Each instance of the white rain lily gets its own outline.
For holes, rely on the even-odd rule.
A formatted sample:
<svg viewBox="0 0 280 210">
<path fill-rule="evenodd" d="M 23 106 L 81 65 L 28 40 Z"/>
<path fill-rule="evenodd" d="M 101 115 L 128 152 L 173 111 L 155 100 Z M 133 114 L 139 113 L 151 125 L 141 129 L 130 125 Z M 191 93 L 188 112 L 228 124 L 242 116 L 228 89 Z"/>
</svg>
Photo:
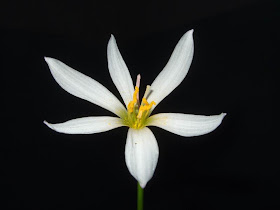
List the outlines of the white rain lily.
<svg viewBox="0 0 280 210">
<path fill-rule="evenodd" d="M 114 36 L 112 35 L 109 41 L 107 50 L 108 60 L 108 66 L 111 77 L 121 96 L 124 102 L 125 106 L 105 87 L 93 79 L 75 70 L 58 60 L 46 57 L 45 59 L 56 82 L 65 90 L 73 95 L 93 103 L 116 114 L 118 117 L 103 116 L 101 117 L 87 117 L 70 120 L 63 123 L 53 124 L 43 121 L 48 127 L 58 132 L 70 134 L 92 134 L 107 131 L 118 127 L 125 126 L 129 127 L 127 135 L 125 150 L 125 160 L 129 171 L 132 175 L 139 183 L 142 188 L 144 188 L 153 175 L 157 164 L 159 153 L 158 145 L 155 136 L 147 126 L 156 126 L 178 135 L 189 137 L 201 135 L 211 132 L 219 126 L 225 114 L 207 116 L 187 114 L 171 113 L 164 113 L 151 115 L 152 110 L 168 95 L 180 84 L 187 74 L 192 61 L 194 50 L 193 35 L 193 29 L 184 34 L 176 46 L 167 64 L 154 81 L 151 86 L 147 86 L 143 99 L 139 101 L 140 74 L 139 74 L 134 88 L 131 76 L 117 46 Z"/>
</svg>

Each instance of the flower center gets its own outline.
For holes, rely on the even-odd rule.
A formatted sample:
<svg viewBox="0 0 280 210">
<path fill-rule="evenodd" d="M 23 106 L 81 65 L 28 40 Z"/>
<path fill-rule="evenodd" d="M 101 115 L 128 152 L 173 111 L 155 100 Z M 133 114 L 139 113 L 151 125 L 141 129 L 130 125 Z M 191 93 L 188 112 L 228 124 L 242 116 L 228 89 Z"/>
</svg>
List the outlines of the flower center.
<svg viewBox="0 0 280 210">
<path fill-rule="evenodd" d="M 151 112 L 152 111 L 150 111 L 153 105 L 155 105 L 157 104 L 153 101 L 150 103 L 149 104 L 146 98 L 149 92 L 149 90 L 150 86 L 147 86 L 147 88 L 143 98 L 142 99 L 141 104 L 139 104 L 139 87 L 137 86 L 135 86 L 135 90 L 133 96 L 133 100 L 129 102 L 129 103 L 127 106 L 127 117 L 125 120 L 129 127 L 136 129 L 139 129 L 145 127 L 147 119 L 150 116 Z"/>
</svg>

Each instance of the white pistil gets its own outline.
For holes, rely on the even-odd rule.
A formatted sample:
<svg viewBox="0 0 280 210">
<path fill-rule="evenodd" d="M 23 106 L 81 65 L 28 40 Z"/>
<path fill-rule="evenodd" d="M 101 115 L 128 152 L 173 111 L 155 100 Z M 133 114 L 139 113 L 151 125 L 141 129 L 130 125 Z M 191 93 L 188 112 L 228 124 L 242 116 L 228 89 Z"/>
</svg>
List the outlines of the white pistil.
<svg viewBox="0 0 280 210">
<path fill-rule="evenodd" d="M 138 73 L 136 81 L 136 85 L 139 89 L 140 91 L 140 83 L 141 75 L 139 74 Z M 139 100 L 140 102 L 139 97 L 139 91 L 137 94 L 137 102 L 139 107 L 140 103 Z"/>
</svg>

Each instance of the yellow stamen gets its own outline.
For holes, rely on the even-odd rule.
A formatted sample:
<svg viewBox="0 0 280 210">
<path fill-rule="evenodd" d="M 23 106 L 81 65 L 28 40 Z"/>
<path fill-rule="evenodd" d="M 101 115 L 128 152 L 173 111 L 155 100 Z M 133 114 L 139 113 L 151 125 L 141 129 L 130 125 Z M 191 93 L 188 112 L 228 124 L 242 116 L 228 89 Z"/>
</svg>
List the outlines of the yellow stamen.
<svg viewBox="0 0 280 210">
<path fill-rule="evenodd" d="M 144 105 L 149 105 L 149 104 L 146 99 L 147 98 L 143 98 L 142 101 L 142 103 L 146 104 Z"/>
<path fill-rule="evenodd" d="M 129 113 L 132 113 L 134 110 L 134 106 L 136 102 L 137 104 L 137 96 L 139 92 L 139 88 L 136 86 L 135 85 L 135 90 L 133 94 L 133 100 L 129 102 L 128 107 L 127 108 Z"/>
<path fill-rule="evenodd" d="M 141 106 L 139 103 L 139 88 L 136 84 L 135 89 L 135 90 L 133 94 L 133 99 L 129 103 L 127 106 L 128 113 L 126 119 L 124 119 L 128 126 L 135 129 L 139 129 L 144 127 L 146 125 L 147 119 L 151 113 L 150 110 L 155 103 L 153 100 L 150 104 L 147 100 L 146 97 L 148 94 L 150 86 L 147 86 L 147 88 L 144 96 L 141 102 Z"/>
<path fill-rule="evenodd" d="M 139 119 L 142 117 L 143 113 L 143 112 L 148 111 L 152 108 L 153 105 L 155 105 L 157 104 L 153 101 L 149 104 L 146 99 L 147 98 L 143 98 L 142 100 L 142 104 L 143 104 L 145 105 L 141 105 L 139 109 L 139 111 L 137 117 Z M 144 113 L 147 114 L 148 114 L 148 112 Z"/>
</svg>

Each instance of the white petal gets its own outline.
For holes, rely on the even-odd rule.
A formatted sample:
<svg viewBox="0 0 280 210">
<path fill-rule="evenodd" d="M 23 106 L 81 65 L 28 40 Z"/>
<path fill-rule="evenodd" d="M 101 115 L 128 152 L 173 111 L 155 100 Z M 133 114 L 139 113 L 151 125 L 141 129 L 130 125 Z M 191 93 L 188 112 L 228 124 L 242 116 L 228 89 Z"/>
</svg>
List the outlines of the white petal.
<svg viewBox="0 0 280 210">
<path fill-rule="evenodd" d="M 100 117 L 89 117 L 79 118 L 67 121 L 63 123 L 53 124 L 51 124 L 45 121 L 44 122 L 48 127 L 56 131 L 61 133 L 72 134 L 90 134 L 103 132 L 114 129 L 115 128 L 123 126 L 123 121 L 119 118 L 115 117 L 111 117 L 104 116 Z"/>
<path fill-rule="evenodd" d="M 121 116 L 125 109 L 121 102 L 106 88 L 102 85 L 93 79 L 73 69 L 60 61 L 56 59 L 45 57 L 45 59 L 50 69 L 53 76 L 59 85 L 65 90 L 71 94 L 75 96 L 83 99 L 93 103 L 116 114 L 116 115 Z"/>
<path fill-rule="evenodd" d="M 108 44 L 107 50 L 108 62 L 108 66 L 111 77 L 121 96 L 124 101 L 126 106 L 127 106 L 130 101 L 131 101 L 133 97 L 134 89 L 132 79 L 128 69 L 121 55 L 113 35 L 112 34 Z"/>
<path fill-rule="evenodd" d="M 149 180 L 151 179 L 154 173 L 157 163 L 159 154 L 159 150 L 157 142 L 155 137 L 149 128 L 145 128 L 137 130 L 130 128 L 128 132 L 125 149 L 125 158 L 127 166 L 129 171 L 132 175 L 139 183 L 142 188 L 144 188 Z"/>
<path fill-rule="evenodd" d="M 210 132 L 216 129 L 221 123 L 223 119 L 226 114 L 224 113 L 223 113 L 219 115 L 205 116 L 199 115 L 183 114 L 175 113 L 160 113 L 162 114 L 157 114 L 150 117 L 148 121 L 148 126 L 155 126 L 159 127 L 168 131 L 179 135 L 188 137 L 193 136 L 197 136 L 205 134 Z"/>
<path fill-rule="evenodd" d="M 185 33 L 176 46 L 167 64 L 154 81 L 151 86 L 151 93 L 148 98 L 148 102 L 155 101 L 156 105 L 157 105 L 168 95 L 181 83 L 187 74 L 192 61 L 194 51 L 193 34 L 193 30 L 191 30 Z"/>
</svg>

